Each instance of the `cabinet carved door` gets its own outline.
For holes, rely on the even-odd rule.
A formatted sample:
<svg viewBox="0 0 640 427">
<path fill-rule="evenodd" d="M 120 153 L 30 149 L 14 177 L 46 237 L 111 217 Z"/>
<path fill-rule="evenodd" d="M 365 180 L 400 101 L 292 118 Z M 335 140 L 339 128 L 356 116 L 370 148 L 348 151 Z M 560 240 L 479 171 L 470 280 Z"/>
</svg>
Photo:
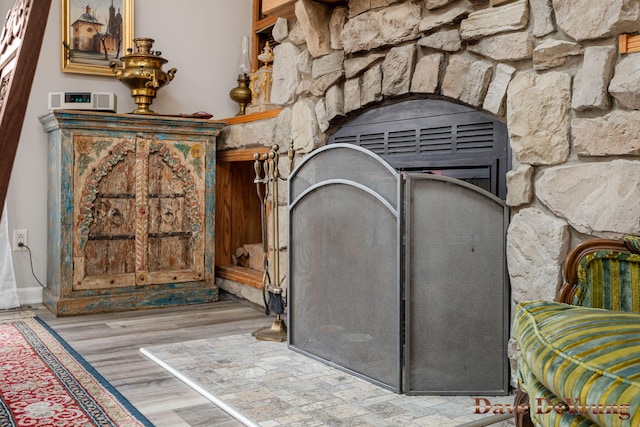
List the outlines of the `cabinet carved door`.
<svg viewBox="0 0 640 427">
<path fill-rule="evenodd" d="M 202 141 L 157 140 L 134 137 L 91 136 L 78 134 L 73 136 L 74 156 L 74 214 L 76 223 L 73 231 L 74 273 L 73 290 L 80 290 L 163 284 L 175 282 L 199 281 L 204 279 L 204 239 L 203 235 L 205 184 L 204 169 L 206 152 Z"/>
</svg>

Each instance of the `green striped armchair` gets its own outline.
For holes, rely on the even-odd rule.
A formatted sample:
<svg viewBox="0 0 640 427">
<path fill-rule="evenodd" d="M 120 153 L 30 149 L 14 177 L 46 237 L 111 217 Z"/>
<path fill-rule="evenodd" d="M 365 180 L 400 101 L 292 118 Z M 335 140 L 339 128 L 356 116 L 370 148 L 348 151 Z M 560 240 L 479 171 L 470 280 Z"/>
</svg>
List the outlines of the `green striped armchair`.
<svg viewBox="0 0 640 427">
<path fill-rule="evenodd" d="M 515 400 L 516 426 L 615 426 L 640 427 L 640 237 L 628 236 L 622 240 L 591 239 L 574 248 L 567 257 L 564 268 L 564 283 L 555 301 L 529 301 L 518 304 L 515 311 L 513 333 L 521 352 L 518 362 L 518 388 Z"/>
</svg>

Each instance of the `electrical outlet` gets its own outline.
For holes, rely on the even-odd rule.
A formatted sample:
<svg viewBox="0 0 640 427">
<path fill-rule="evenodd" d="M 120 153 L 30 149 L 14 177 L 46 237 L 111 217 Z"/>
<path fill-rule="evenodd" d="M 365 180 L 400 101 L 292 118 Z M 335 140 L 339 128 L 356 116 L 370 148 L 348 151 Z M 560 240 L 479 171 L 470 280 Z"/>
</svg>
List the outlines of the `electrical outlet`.
<svg viewBox="0 0 640 427">
<path fill-rule="evenodd" d="M 28 234 L 27 229 L 15 229 L 13 232 L 13 251 L 26 251 L 26 248 L 24 246 L 20 246 L 20 244 L 24 245 L 28 245 L 28 238 L 27 240 Z"/>
</svg>

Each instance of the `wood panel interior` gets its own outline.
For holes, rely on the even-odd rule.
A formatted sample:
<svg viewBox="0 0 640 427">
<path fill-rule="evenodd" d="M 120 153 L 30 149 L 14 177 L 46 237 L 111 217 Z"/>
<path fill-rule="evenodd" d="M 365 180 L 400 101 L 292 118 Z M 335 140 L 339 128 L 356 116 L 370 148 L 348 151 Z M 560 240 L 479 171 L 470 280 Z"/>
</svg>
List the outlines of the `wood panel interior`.
<svg viewBox="0 0 640 427">
<path fill-rule="evenodd" d="M 233 264 L 232 255 L 238 247 L 247 244 L 262 243 L 261 211 L 260 200 L 257 194 L 254 182 L 255 176 L 253 155 L 258 152 L 262 153 L 267 152 L 269 148 L 246 149 L 218 152 L 216 179 L 216 210 L 215 214 L 216 232 L 215 246 L 216 254 L 216 276 L 232 280 L 255 287 L 261 287 L 262 271 L 248 269 Z"/>
</svg>

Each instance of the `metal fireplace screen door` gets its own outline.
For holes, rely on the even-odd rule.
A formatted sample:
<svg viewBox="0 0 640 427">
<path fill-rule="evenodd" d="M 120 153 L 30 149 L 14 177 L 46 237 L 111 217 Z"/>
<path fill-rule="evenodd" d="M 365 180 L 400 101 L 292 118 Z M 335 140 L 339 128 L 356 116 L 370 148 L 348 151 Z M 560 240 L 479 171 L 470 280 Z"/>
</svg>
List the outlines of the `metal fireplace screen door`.
<svg viewBox="0 0 640 427">
<path fill-rule="evenodd" d="M 317 150 L 292 173 L 289 184 L 289 343 L 291 348 L 396 391 L 400 391 L 401 382 L 400 247 L 400 177 L 387 163 L 366 149 L 351 145 L 334 144 Z"/>
<path fill-rule="evenodd" d="M 501 199 L 475 186 L 456 179 L 431 175 L 410 175 L 406 179 L 406 210 L 405 214 L 407 241 L 405 249 L 406 279 L 405 323 L 406 327 L 405 346 L 404 391 L 409 394 L 507 395 L 509 381 L 507 351 L 509 316 L 509 292 L 506 258 L 505 238 L 509 217 L 507 206 Z"/>
<path fill-rule="evenodd" d="M 289 347 L 295 350 L 395 391 L 413 394 L 504 394 L 508 392 L 508 365 L 506 355 L 508 328 L 507 284 L 504 239 L 508 219 L 507 208 L 500 199 L 485 191 L 457 179 L 424 174 L 410 174 L 403 178 L 376 154 L 352 144 L 332 144 L 319 149 L 301 163 L 291 176 L 289 185 Z"/>
</svg>

